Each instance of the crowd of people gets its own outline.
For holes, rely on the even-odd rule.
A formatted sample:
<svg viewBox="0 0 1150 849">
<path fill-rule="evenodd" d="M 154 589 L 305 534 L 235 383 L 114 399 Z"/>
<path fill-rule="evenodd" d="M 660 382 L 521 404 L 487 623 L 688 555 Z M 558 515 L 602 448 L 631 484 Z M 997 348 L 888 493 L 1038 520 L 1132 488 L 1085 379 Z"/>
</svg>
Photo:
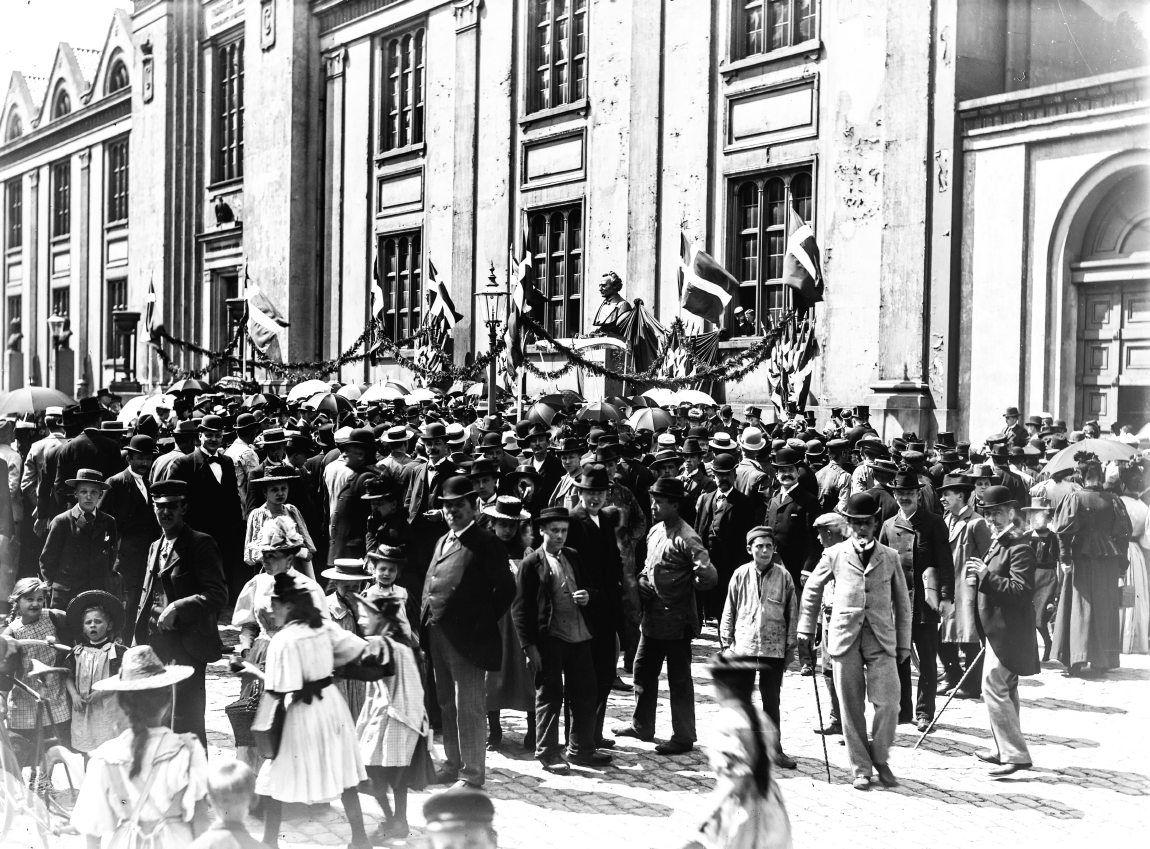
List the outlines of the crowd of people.
<svg viewBox="0 0 1150 849">
<path fill-rule="evenodd" d="M 691 645 L 709 622 L 717 629 L 716 689 L 746 728 L 726 734 L 751 767 L 736 792 L 771 802 L 770 769 L 796 767 L 782 746 L 780 695 L 787 670 L 826 678 L 830 714 L 817 733 L 843 736 L 858 789 L 898 785 L 888 755 L 899 722 L 931 731 L 940 694 L 984 700 L 994 747 L 976 754 L 1000 777 L 1032 766 L 1018 714 L 1017 681 L 1054 656 L 1069 676 L 1097 677 L 1118 666 L 1120 652 L 1148 652 L 1147 466 L 1134 441 L 1115 463 L 1099 455 L 1097 421 L 1071 432 L 1053 417 L 1005 410 L 1002 430 L 972 445 L 944 432 L 929 442 L 909 432 L 883 441 L 863 406 L 834 410 L 826 423 L 793 407 L 768 424 L 758 408 L 687 402 L 628 419 L 656 403 L 640 395 L 603 410 L 570 393 L 533 407 L 525 418 L 462 394 L 425 393 L 420 400 L 320 404 L 210 390 L 182 393 L 171 406 L 122 420 L 110 396 L 0 423 L 10 487 L 0 487 L 0 589 L 9 620 L 1 635 L 5 726 L 19 754 L 33 737 L 83 753 L 89 764 L 71 822 L 94 846 L 116 829 L 164 830 L 163 847 L 235 834 L 247 806 L 264 818 L 263 844 L 277 845 L 284 803 L 342 801 L 356 847 L 407 836 L 407 790 L 448 783 L 464 793 L 484 787 L 487 752 L 509 744 L 503 711 L 526 713 L 525 747 L 549 773 L 609 769 L 618 736 L 654 741 L 664 665 L 672 734 L 653 748 L 670 759 L 697 744 Z M 209 773 L 205 752 L 206 666 L 225 657 L 220 625 L 239 631 L 230 660 L 241 694 L 229 708 L 238 759 Z M 634 698 L 629 722 L 608 730 L 605 711 L 612 690 Z M 374 797 L 386 818 L 369 836 L 360 803 L 361 792 Z M 222 824 L 205 833 L 209 796 Z M 729 830 L 712 816 L 699 838 Z M 1108 438 L 1120 446 L 1133 438 L 1116 430 Z M 756 682 L 763 714 L 750 706 Z"/>
</svg>

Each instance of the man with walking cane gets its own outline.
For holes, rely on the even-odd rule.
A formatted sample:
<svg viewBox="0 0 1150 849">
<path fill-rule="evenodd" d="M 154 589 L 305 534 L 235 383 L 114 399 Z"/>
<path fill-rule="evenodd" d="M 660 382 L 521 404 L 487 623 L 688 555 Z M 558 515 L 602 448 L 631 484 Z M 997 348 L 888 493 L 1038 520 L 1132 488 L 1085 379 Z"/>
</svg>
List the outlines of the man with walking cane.
<svg viewBox="0 0 1150 849">
<path fill-rule="evenodd" d="M 904 574 L 897 552 L 877 542 L 879 504 L 872 494 L 862 493 L 851 496 L 841 511 L 848 524 L 850 539 L 826 549 L 805 585 L 800 606 L 798 638 L 801 653 L 810 655 L 826 583 L 834 579 L 833 615 L 829 624 L 827 647 L 833 663 L 834 680 L 839 697 L 843 729 L 853 772 L 855 789 L 869 790 L 873 771 L 885 788 L 899 785 L 887 762 L 896 729 L 900 695 L 897 663 L 909 657 L 911 642 L 911 607 Z M 868 744 L 863 700 L 869 699 L 875 711 Z"/>
</svg>

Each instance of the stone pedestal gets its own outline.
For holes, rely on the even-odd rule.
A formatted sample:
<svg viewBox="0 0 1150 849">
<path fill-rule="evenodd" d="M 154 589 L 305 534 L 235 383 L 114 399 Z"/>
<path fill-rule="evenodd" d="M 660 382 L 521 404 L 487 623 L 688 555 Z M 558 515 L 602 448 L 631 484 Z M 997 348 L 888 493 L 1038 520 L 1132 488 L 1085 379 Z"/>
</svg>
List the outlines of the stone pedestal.
<svg viewBox="0 0 1150 849">
<path fill-rule="evenodd" d="M 52 352 L 53 378 L 53 388 L 71 396 L 75 390 L 75 353 L 70 347 L 62 347 Z"/>
<path fill-rule="evenodd" d="M 869 401 L 871 412 L 870 422 L 885 442 L 908 432 L 913 432 L 921 439 L 928 441 L 934 437 L 935 423 L 933 412 L 935 406 L 927 383 L 912 381 L 881 381 L 871 387 L 872 391 Z"/>
<path fill-rule="evenodd" d="M 527 377 L 526 397 L 568 389 L 579 391 L 588 402 L 604 399 L 609 396 L 622 394 L 622 382 L 592 374 L 584 374 L 576 369 L 563 376 L 545 381 L 529 373 Z M 531 363 L 545 371 L 555 371 L 567 363 L 566 358 L 554 350 L 531 345 L 525 355 Z M 580 353 L 587 360 L 618 371 L 623 370 L 623 353 L 617 349 L 593 348 Z M 560 340 L 567 344 L 570 340 Z"/>
<path fill-rule="evenodd" d="M 10 391 L 24 386 L 24 356 L 22 352 L 9 350 L 7 353 L 6 374 L 6 388 Z"/>
</svg>

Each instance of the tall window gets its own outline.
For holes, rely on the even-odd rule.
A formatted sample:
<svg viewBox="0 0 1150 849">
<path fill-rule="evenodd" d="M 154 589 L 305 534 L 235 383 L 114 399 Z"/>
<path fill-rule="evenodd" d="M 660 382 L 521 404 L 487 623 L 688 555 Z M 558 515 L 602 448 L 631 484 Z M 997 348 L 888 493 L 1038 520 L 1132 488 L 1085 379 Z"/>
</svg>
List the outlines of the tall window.
<svg viewBox="0 0 1150 849">
<path fill-rule="evenodd" d="M 418 328 L 421 320 L 422 298 L 422 276 L 421 231 L 414 230 L 390 234 L 380 238 L 379 245 L 379 266 L 382 270 L 382 276 L 379 282 L 384 294 L 385 311 L 384 316 L 386 331 L 394 341 L 409 336 Z"/>
<path fill-rule="evenodd" d="M 58 87 L 53 100 L 52 111 L 52 118 L 59 118 L 71 113 L 71 107 L 70 96 L 61 83 Z"/>
<path fill-rule="evenodd" d="M 10 113 L 5 133 L 5 141 L 11 141 L 19 137 L 23 133 L 22 123 L 18 113 L 14 110 Z"/>
<path fill-rule="evenodd" d="M 421 143 L 424 138 L 424 101 L 425 59 L 424 46 L 425 30 L 421 27 L 416 29 L 389 36 L 383 42 L 383 84 L 384 100 L 382 109 L 380 135 L 384 151 L 398 150 Z"/>
<path fill-rule="evenodd" d="M 533 112 L 575 102 L 586 96 L 587 0 L 530 0 L 528 26 L 528 73 L 527 112 Z"/>
<path fill-rule="evenodd" d="M 787 238 L 797 216 L 809 223 L 813 220 L 812 181 L 810 168 L 788 171 L 777 171 L 745 178 L 735 183 L 732 188 L 733 234 L 731 259 L 727 267 L 740 281 L 738 305 L 746 310 L 754 309 L 757 323 L 765 327 L 774 321 L 792 305 L 791 289 L 782 283 L 782 270 Z"/>
<path fill-rule="evenodd" d="M 771 51 L 801 43 L 815 37 L 815 21 L 817 0 L 732 0 L 734 31 L 732 41 L 732 58 L 742 58 Z"/>
<path fill-rule="evenodd" d="M 5 196 L 6 230 L 5 249 L 11 249 L 22 247 L 22 232 L 23 190 L 21 178 L 15 178 L 6 182 L 4 190 Z"/>
<path fill-rule="evenodd" d="M 583 247 L 582 208 L 579 204 L 534 211 L 528 217 L 528 232 L 535 282 L 545 299 L 544 327 L 556 337 L 569 337 L 581 331 L 581 312 L 583 277 Z"/>
<path fill-rule="evenodd" d="M 113 315 L 114 311 L 127 309 L 128 286 L 126 278 L 107 280 L 106 287 L 105 310 L 105 355 L 110 358 L 118 356 L 116 349 L 116 339 Z"/>
<path fill-rule="evenodd" d="M 128 139 L 124 138 L 110 143 L 107 147 L 107 169 L 108 173 L 107 190 L 107 223 L 125 221 L 128 216 L 129 184 L 129 157 Z"/>
<path fill-rule="evenodd" d="M 51 237 L 58 237 L 67 236 L 70 232 L 70 184 L 71 164 L 69 159 L 52 164 L 50 172 L 51 194 Z"/>
<path fill-rule="evenodd" d="M 117 59 L 114 63 L 108 76 L 107 89 L 107 93 L 110 94 L 129 87 L 130 81 L 127 67 L 124 61 Z"/>
<path fill-rule="evenodd" d="M 213 180 L 219 182 L 243 177 L 243 78 L 244 74 L 243 57 L 244 40 L 241 38 L 216 47 L 215 60 L 214 112 L 214 135 Z"/>
</svg>

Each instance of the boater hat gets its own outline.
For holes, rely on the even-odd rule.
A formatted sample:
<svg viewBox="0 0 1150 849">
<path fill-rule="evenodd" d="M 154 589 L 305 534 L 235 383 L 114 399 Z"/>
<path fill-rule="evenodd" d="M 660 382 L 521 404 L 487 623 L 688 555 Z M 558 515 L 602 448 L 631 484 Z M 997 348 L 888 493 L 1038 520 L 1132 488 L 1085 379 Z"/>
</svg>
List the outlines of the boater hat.
<svg viewBox="0 0 1150 849">
<path fill-rule="evenodd" d="M 371 580 L 372 576 L 366 571 L 364 560 L 359 558 L 335 558 L 333 567 L 321 571 L 321 577 L 337 581 L 361 582 Z"/>
<path fill-rule="evenodd" d="M 74 488 L 82 484 L 89 484 L 94 485 L 103 490 L 108 490 L 109 486 L 105 481 L 103 475 L 98 471 L 91 469 L 79 469 L 76 473 L 76 477 L 64 481 L 67 485 Z"/>
<path fill-rule="evenodd" d="M 139 691 L 165 688 L 176 684 L 190 677 L 195 670 L 190 666 L 180 665 L 164 666 L 154 649 L 146 645 L 128 648 L 122 659 L 119 674 L 96 682 L 91 686 L 95 690 L 109 692 Z"/>
<path fill-rule="evenodd" d="M 523 521 L 531 518 L 531 514 L 523 508 L 522 500 L 512 496 L 498 496 L 493 504 L 489 504 L 483 508 L 482 513 L 490 518 L 508 521 Z"/>
</svg>

